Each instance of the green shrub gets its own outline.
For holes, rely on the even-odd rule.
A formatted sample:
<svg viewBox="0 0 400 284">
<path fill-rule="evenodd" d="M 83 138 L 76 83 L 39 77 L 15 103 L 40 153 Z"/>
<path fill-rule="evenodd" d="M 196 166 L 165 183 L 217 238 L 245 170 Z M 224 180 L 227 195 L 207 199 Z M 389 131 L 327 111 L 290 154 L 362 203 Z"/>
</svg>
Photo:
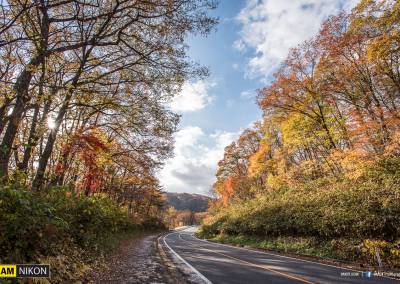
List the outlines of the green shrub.
<svg viewBox="0 0 400 284">
<path fill-rule="evenodd" d="M 353 240 L 360 244 L 367 239 L 383 240 L 389 243 L 393 243 L 400 238 L 400 159 L 396 157 L 382 159 L 373 167 L 367 170 L 364 175 L 357 180 L 350 180 L 344 177 L 333 180 L 321 179 L 302 185 L 295 189 L 283 191 L 278 194 L 272 192 L 250 200 L 233 203 L 226 207 L 221 207 L 204 223 L 200 236 L 211 237 L 218 235 L 240 235 L 262 237 L 314 237 L 325 242 L 331 240 L 343 239 Z M 398 253 L 398 249 L 392 248 L 392 255 Z"/>
<path fill-rule="evenodd" d="M 52 279 L 58 282 L 77 280 L 87 267 L 86 263 L 100 258 L 114 238 L 137 229 L 132 220 L 125 209 L 118 206 L 106 198 L 79 196 L 73 194 L 62 188 L 54 188 L 48 191 L 36 193 L 28 190 L 22 186 L 14 185 L 0 187 L 0 249 L 1 253 L 0 258 L 0 263 L 42 263 L 46 262 L 52 264 Z"/>
</svg>

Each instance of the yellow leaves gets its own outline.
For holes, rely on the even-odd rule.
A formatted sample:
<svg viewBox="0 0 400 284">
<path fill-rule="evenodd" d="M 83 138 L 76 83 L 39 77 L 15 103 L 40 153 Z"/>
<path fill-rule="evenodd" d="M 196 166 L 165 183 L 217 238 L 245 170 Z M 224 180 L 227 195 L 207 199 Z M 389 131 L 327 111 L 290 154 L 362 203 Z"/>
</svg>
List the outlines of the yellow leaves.
<svg viewBox="0 0 400 284">
<path fill-rule="evenodd" d="M 381 60 L 386 60 L 386 59 L 390 60 L 389 56 L 394 53 L 398 52 L 399 50 L 400 34 L 400 30 L 393 30 L 388 33 L 384 33 L 380 36 L 371 41 L 371 42 L 367 48 L 367 58 L 369 62 L 375 62 Z"/>
<path fill-rule="evenodd" d="M 400 243 L 399 241 L 395 242 L 388 242 L 384 240 L 378 240 L 366 239 L 361 245 L 361 250 L 363 254 L 370 258 L 371 261 L 376 262 L 377 258 L 378 254 L 380 258 L 384 257 L 388 260 L 393 259 L 397 259 L 398 262 L 398 258 L 400 255 Z"/>
<path fill-rule="evenodd" d="M 331 159 L 342 167 L 346 177 L 351 180 L 356 180 L 363 176 L 368 166 L 370 166 L 373 164 L 374 160 L 372 156 L 362 148 L 356 148 L 358 149 L 337 150 L 332 152 L 330 156 Z"/>
<path fill-rule="evenodd" d="M 387 156 L 396 155 L 400 155 L 400 130 L 398 130 L 392 134 L 390 141 L 386 147 L 385 148 L 385 153 L 383 153 Z"/>
<path fill-rule="evenodd" d="M 286 120 L 282 122 L 281 126 L 282 134 L 282 138 L 284 145 L 290 150 L 288 151 L 293 151 L 310 143 L 315 139 L 311 133 L 314 131 L 315 127 L 314 122 L 309 118 L 297 113 L 294 113 L 289 115 L 289 116 Z"/>
<path fill-rule="evenodd" d="M 384 265 L 391 266 L 395 266 L 399 264 L 400 248 L 400 241 L 398 240 L 393 242 L 389 242 L 384 240 L 376 239 L 365 239 L 361 245 L 361 251 L 363 255 L 367 257 L 368 261 L 377 265 L 382 258 Z M 379 261 L 378 259 L 379 256 Z"/>
<path fill-rule="evenodd" d="M 365 253 L 372 254 L 370 255 L 375 255 L 376 251 L 378 250 L 382 251 L 388 247 L 389 245 L 390 244 L 386 241 L 382 240 L 373 240 L 367 239 L 366 241 L 365 239 L 362 245 L 362 251 Z"/>
<path fill-rule="evenodd" d="M 350 32 L 357 34 L 363 34 L 369 36 L 363 41 L 367 46 L 367 59 L 371 62 L 381 60 L 385 60 L 391 53 L 399 51 L 399 47 L 400 33 L 398 29 L 394 27 L 400 23 L 400 1 L 374 0 L 364 0 L 356 7 L 355 12 L 352 16 L 351 27 Z"/>
<path fill-rule="evenodd" d="M 26 69 L 28 72 L 35 73 L 39 71 L 40 67 L 41 66 L 35 66 L 31 64 L 28 64 L 26 67 Z"/>
<path fill-rule="evenodd" d="M 274 189 L 278 189 L 286 185 L 286 182 L 280 176 L 274 175 L 271 173 L 269 173 L 266 182 L 266 184 L 268 188 L 273 190 Z"/>
<path fill-rule="evenodd" d="M 390 254 L 396 257 L 400 257 L 400 246 L 396 247 L 398 248 L 394 247 L 396 248 L 391 248 L 390 250 Z"/>
<path fill-rule="evenodd" d="M 264 170 L 265 170 L 265 165 L 267 156 L 267 152 L 270 150 L 269 147 L 265 141 L 262 141 L 260 145 L 259 150 L 251 156 L 250 155 L 249 162 L 249 167 L 248 172 L 250 177 L 257 177 L 262 175 Z"/>
</svg>

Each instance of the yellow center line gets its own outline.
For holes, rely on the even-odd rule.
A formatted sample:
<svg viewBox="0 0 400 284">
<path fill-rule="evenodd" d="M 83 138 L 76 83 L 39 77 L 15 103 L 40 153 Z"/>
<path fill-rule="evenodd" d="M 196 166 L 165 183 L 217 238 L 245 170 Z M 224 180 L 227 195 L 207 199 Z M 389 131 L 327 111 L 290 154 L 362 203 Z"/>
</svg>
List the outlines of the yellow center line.
<svg viewBox="0 0 400 284">
<path fill-rule="evenodd" d="M 301 282 L 311 284 L 315 284 L 315 283 L 302 278 L 296 277 L 289 274 L 278 271 L 267 267 L 263 265 L 260 265 L 249 262 L 220 252 L 216 252 L 198 245 L 194 246 L 190 241 L 186 240 L 181 237 L 181 234 L 178 235 L 181 240 L 190 244 L 190 246 L 197 248 L 199 247 L 204 250 L 209 251 L 213 253 L 222 255 L 229 258 L 233 259 L 246 264 L 249 266 L 260 268 L 274 273 L 278 274 L 287 278 L 293 279 Z"/>
<path fill-rule="evenodd" d="M 196 248 L 199 247 L 203 249 L 204 250 L 209 251 L 213 253 L 219 254 L 224 256 L 241 262 L 246 264 L 246 265 L 259 268 L 264 269 L 269 271 L 283 276 L 287 278 L 293 279 L 301 282 L 311 284 L 315 284 L 315 283 L 299 277 L 293 276 L 292 275 L 269 268 L 264 265 L 254 264 L 256 263 L 249 262 L 245 260 L 228 255 L 221 252 L 217 252 L 203 247 L 196 244 Z M 181 234 L 179 234 L 179 238 L 183 241 L 190 244 L 191 247 L 195 247 L 191 242 L 182 238 Z"/>
</svg>

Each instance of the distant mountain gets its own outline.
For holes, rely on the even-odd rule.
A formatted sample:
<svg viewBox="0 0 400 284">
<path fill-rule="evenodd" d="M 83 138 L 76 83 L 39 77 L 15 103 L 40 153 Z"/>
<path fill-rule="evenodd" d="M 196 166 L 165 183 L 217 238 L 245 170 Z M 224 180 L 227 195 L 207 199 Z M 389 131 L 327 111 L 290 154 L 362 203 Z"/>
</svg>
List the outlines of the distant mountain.
<svg viewBox="0 0 400 284">
<path fill-rule="evenodd" d="M 175 208 L 177 210 L 183 210 L 188 209 L 194 212 L 202 212 L 207 211 L 208 207 L 208 203 L 211 198 L 203 195 L 196 194 L 182 193 L 178 193 L 166 192 L 165 194 L 167 199 L 167 203 L 171 206 Z"/>
</svg>

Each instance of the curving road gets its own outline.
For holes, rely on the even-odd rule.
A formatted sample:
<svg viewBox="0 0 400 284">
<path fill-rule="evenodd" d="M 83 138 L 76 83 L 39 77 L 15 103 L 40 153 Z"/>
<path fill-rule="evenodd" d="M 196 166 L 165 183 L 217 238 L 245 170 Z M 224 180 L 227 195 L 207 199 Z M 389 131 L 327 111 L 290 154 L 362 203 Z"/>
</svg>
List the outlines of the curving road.
<svg viewBox="0 0 400 284">
<path fill-rule="evenodd" d="M 189 269 L 198 275 L 202 282 L 210 284 L 225 283 L 251 284 L 264 283 L 338 283 L 342 284 L 365 283 L 380 283 L 385 284 L 394 283 L 399 284 L 400 282 L 395 279 L 373 276 L 371 278 L 363 277 L 361 272 L 348 270 L 338 267 L 305 260 L 298 259 L 265 252 L 257 251 L 204 241 L 197 238 L 193 235 L 194 228 L 190 228 L 186 230 L 174 232 L 164 236 L 163 240 L 166 247 L 171 250 L 174 255 L 186 264 Z"/>
</svg>

